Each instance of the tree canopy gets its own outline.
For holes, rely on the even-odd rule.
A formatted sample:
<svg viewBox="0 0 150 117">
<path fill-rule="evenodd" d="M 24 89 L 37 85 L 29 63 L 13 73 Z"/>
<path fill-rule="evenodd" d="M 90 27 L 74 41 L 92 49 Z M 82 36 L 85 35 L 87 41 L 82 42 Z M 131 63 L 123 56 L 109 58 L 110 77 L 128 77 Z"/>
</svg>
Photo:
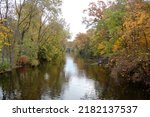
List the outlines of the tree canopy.
<svg viewBox="0 0 150 117">
<path fill-rule="evenodd" d="M 103 1 L 99 1 L 91 3 L 90 4 L 88 9 L 84 10 L 84 13 L 87 13 L 88 17 L 84 18 L 83 19 L 83 24 L 84 22 L 88 28 L 89 26 L 89 30 L 84 34 L 79 33 L 76 38 L 74 45 L 75 49 L 79 54 L 83 55 L 87 55 L 87 52 L 89 57 L 104 57 L 104 58 L 108 57 L 110 66 L 112 72 L 115 72 L 122 73 L 122 76 L 131 76 L 130 78 L 134 77 L 135 79 L 135 75 L 138 70 L 139 74 L 145 74 L 142 76 L 143 75 L 138 75 L 137 79 L 145 78 L 143 79 L 145 79 L 149 77 L 150 63 L 150 26 L 149 28 L 150 20 L 150 4 L 149 2 L 145 2 L 142 0 L 127 1 L 125 0 L 118 0 L 114 2 L 104 3 Z M 88 34 L 91 29 L 92 31 L 91 35 Z"/>
<path fill-rule="evenodd" d="M 4 63 L 6 63 L 10 65 L 7 67 L 15 67 L 16 65 L 20 65 L 28 63 L 31 65 L 36 66 L 40 62 L 44 60 L 46 61 L 50 61 L 55 60 L 62 57 L 65 50 L 64 47 L 65 47 L 63 43 L 64 43 L 67 36 L 68 36 L 69 32 L 67 25 L 64 19 L 62 18 L 61 13 L 61 9 L 62 1 L 60 0 L 12 0 L 4 0 L 6 1 L 1 0 L 0 3 L 0 53 L 1 57 L 0 61 L 2 67 Z"/>
</svg>

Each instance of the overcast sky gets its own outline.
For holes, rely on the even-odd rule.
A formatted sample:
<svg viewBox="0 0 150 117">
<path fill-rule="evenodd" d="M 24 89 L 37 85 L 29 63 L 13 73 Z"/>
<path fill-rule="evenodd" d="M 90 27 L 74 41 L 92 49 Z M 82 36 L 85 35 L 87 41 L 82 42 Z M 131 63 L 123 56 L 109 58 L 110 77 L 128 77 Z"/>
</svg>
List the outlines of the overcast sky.
<svg viewBox="0 0 150 117">
<path fill-rule="evenodd" d="M 63 0 L 62 10 L 63 14 L 63 16 L 68 24 L 70 24 L 70 32 L 73 34 L 72 39 L 74 39 L 75 35 L 80 32 L 85 32 L 86 30 L 85 28 L 86 26 L 82 24 L 83 10 L 88 8 L 89 3 L 94 1 L 98 1 L 96 0 Z"/>
</svg>

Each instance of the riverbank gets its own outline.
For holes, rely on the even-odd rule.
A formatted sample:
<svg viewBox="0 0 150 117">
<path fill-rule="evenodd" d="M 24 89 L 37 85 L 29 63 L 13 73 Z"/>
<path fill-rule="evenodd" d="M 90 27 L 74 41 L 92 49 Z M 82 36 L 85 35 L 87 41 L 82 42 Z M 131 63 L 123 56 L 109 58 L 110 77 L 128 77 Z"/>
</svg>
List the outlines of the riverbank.
<svg viewBox="0 0 150 117">
<path fill-rule="evenodd" d="M 149 87 L 150 87 L 150 62 L 149 58 L 145 58 L 145 56 L 138 56 L 134 54 L 127 55 L 126 56 L 124 52 L 122 55 L 117 56 L 113 56 L 109 58 L 108 57 L 104 57 L 102 56 L 98 58 L 99 57 L 86 57 L 86 59 L 88 59 L 95 64 L 102 66 L 108 69 L 110 73 L 110 77 L 114 79 L 117 79 L 121 78 L 125 79 L 127 81 L 134 83 L 140 83 Z M 83 58 L 85 58 L 84 56 Z"/>
<path fill-rule="evenodd" d="M 0 75 L 5 73 L 13 71 L 11 70 L 13 69 L 8 69 L 4 71 L 0 71 Z"/>
<path fill-rule="evenodd" d="M 132 82 L 142 82 L 146 85 L 149 85 L 150 87 L 150 61 L 148 57 L 142 56 L 138 56 L 134 54 L 126 55 L 127 54 L 123 54 L 119 56 L 116 56 L 112 57 L 109 61 L 109 68 L 111 72 L 111 77 L 116 78 L 114 77 L 118 78 L 121 77 Z"/>
<path fill-rule="evenodd" d="M 0 99 L 10 100 L 11 99 L 15 100 L 19 99 L 28 100 L 59 100 L 74 99 L 78 100 L 85 99 L 99 99 L 97 100 L 104 99 L 130 99 L 128 100 L 135 99 L 150 99 L 150 93 L 148 93 L 147 87 L 142 86 L 141 83 L 132 83 L 128 81 L 124 81 L 124 83 L 122 79 L 114 79 L 109 76 L 108 70 L 103 67 L 103 65 L 99 66 L 92 61 L 78 57 L 70 55 L 66 55 L 64 64 L 60 61 L 56 61 L 60 64 L 53 64 L 48 62 L 41 64 L 37 67 L 34 68 L 30 67 L 22 67 L 24 68 L 14 70 L 10 73 L 2 74 L 0 80 Z"/>
<path fill-rule="evenodd" d="M 11 72 L 13 70 L 24 67 L 22 66 L 14 66 L 16 67 L 6 69 L 2 71 L 0 71 L 0 75 L 4 74 L 5 73 Z"/>
</svg>

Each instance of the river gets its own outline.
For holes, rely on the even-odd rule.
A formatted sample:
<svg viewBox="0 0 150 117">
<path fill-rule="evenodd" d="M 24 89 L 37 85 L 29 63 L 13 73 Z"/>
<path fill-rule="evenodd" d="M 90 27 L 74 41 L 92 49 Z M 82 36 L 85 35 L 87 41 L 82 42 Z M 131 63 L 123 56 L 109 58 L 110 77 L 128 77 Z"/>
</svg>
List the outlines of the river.
<svg viewBox="0 0 150 117">
<path fill-rule="evenodd" d="M 150 99 L 150 94 L 139 84 L 132 84 L 121 80 L 115 79 L 110 78 L 108 70 L 104 69 L 103 67 L 93 63 L 91 61 L 80 58 L 75 57 L 68 54 L 67 54 L 65 59 L 65 63 L 57 64 L 47 63 L 43 64 L 36 68 L 32 68 L 26 67 L 18 69 L 6 74 L 4 74 L 0 76 L 0 99 L 3 100 L 81 100 L 79 99 L 85 100 L 92 99 L 92 100 L 99 99 L 103 99 L 101 100 L 107 99 L 111 100 L 122 99 Z"/>
</svg>

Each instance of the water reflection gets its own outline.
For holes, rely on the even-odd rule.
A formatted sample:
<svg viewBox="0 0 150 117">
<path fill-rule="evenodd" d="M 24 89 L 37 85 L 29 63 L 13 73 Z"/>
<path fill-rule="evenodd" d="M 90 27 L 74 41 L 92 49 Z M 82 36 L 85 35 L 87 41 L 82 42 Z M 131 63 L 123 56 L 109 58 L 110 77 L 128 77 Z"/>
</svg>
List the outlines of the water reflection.
<svg viewBox="0 0 150 117">
<path fill-rule="evenodd" d="M 109 75 L 107 71 L 102 67 L 100 67 L 95 64 L 90 63 L 90 61 L 87 61 L 83 59 L 74 57 L 70 55 L 66 55 L 66 59 L 65 63 L 61 62 L 59 62 L 54 64 L 50 64 L 44 63 L 46 64 L 41 65 L 37 68 L 23 68 L 16 70 L 12 71 L 11 73 L 5 74 L 0 76 L 0 99 L 6 100 L 11 99 L 15 100 L 19 99 L 28 100 L 42 100 L 61 99 L 65 100 L 67 99 L 71 100 L 72 99 L 150 99 L 150 96 L 148 92 L 141 87 L 141 85 L 127 83 L 121 81 L 115 82 L 116 80 L 109 78 Z"/>
<path fill-rule="evenodd" d="M 78 66 L 77 65 L 73 60 L 71 56 L 67 55 L 66 64 L 64 68 L 65 78 L 67 78 L 68 83 L 65 83 L 64 87 L 64 91 L 62 95 L 61 96 L 62 99 L 84 99 L 86 95 L 86 99 L 97 99 L 95 91 L 95 89 L 94 85 L 95 81 L 91 79 L 89 79 L 86 75 L 85 71 L 83 70 L 78 69 Z"/>
</svg>

